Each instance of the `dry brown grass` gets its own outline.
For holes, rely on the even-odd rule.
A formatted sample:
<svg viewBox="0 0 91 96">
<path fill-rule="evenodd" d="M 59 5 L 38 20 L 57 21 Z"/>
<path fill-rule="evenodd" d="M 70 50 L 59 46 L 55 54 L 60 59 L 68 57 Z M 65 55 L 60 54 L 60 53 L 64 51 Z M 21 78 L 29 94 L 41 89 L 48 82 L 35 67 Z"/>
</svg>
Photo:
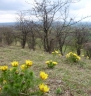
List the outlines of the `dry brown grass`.
<svg viewBox="0 0 91 96">
<path fill-rule="evenodd" d="M 36 73 L 34 74 L 38 75 L 40 71 L 44 71 L 48 73 L 49 75 L 49 77 L 47 81 L 45 82 L 49 85 L 50 89 L 50 92 L 45 94 L 47 95 L 45 96 L 91 96 L 87 94 L 90 94 L 91 90 L 91 60 L 89 60 L 83 57 L 82 61 L 81 59 L 81 64 L 71 64 L 67 62 L 65 62 L 65 56 L 63 57 L 57 56 L 54 58 L 52 54 L 49 54 L 45 52 L 39 50 L 35 51 L 30 50 L 26 48 L 27 49 L 21 49 L 18 45 L 17 47 L 13 46 L 8 46 L 10 47 L 0 47 L 0 65 L 10 65 L 10 61 L 11 62 L 15 60 L 19 61 L 20 63 L 21 64 L 25 62 L 25 60 L 29 59 L 33 61 L 33 66 L 30 68 Z M 54 69 L 49 69 L 45 63 L 46 60 L 55 60 L 59 63 L 58 64 Z M 82 62 L 85 62 L 83 67 L 82 64 L 83 66 Z M 59 92 L 58 90 L 59 88 Z"/>
</svg>

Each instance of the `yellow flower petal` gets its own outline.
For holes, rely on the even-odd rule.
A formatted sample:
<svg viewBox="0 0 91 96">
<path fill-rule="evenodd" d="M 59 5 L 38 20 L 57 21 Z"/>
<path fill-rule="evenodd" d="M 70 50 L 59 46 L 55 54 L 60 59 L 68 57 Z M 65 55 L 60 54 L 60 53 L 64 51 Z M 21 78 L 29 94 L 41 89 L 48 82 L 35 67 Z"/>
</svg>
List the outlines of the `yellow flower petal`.
<svg viewBox="0 0 91 96">
<path fill-rule="evenodd" d="M 48 78 L 48 74 L 44 73 L 46 72 L 41 71 L 40 74 L 41 79 L 45 80 L 46 79 Z"/>
</svg>

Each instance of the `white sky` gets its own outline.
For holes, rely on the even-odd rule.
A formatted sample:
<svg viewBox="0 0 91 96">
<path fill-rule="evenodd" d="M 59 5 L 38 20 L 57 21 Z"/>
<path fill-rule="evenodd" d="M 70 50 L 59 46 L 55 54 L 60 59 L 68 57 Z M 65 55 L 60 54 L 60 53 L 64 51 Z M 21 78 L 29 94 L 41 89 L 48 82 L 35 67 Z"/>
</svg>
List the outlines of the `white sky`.
<svg viewBox="0 0 91 96">
<path fill-rule="evenodd" d="M 26 10 L 31 8 L 31 4 L 32 4 L 33 0 L 0 0 L 0 22 L 15 22 L 16 20 L 16 13 L 19 11 Z M 79 18 L 80 18 L 91 15 L 91 0 L 81 0 L 77 3 L 71 4 L 71 7 L 69 13 L 70 11 L 70 17 L 75 17 L 77 21 Z M 91 21 L 91 18 L 89 18 L 84 21 Z M 26 3 L 27 2 L 31 3 L 30 4 Z"/>
</svg>

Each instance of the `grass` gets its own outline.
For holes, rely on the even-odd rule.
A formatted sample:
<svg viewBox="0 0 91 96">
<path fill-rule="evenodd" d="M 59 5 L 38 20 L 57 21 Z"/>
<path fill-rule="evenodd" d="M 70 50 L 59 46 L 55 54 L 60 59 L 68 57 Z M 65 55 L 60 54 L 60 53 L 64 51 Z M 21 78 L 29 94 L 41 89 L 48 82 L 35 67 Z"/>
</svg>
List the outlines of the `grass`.
<svg viewBox="0 0 91 96">
<path fill-rule="evenodd" d="M 30 68 L 36 73 L 34 74 L 38 75 L 40 71 L 44 71 L 49 74 L 49 77 L 47 81 L 46 81 L 50 88 L 50 92 L 45 94 L 47 96 L 91 96 L 87 94 L 90 94 L 91 90 L 91 60 L 87 59 L 83 57 L 82 58 L 81 63 L 77 64 L 70 64 L 69 62 L 65 62 L 65 56 L 57 56 L 54 58 L 52 54 L 49 54 L 45 52 L 39 50 L 35 51 L 30 50 L 26 48 L 25 49 L 21 49 L 18 45 L 17 47 L 13 46 L 8 46 L 10 47 L 0 47 L 0 65 L 10 65 L 11 62 L 15 60 L 19 61 L 20 63 L 24 63 L 25 61 L 25 60 L 29 59 L 33 61 L 33 66 Z M 54 60 L 58 61 L 58 65 L 56 65 L 54 69 L 49 69 L 45 63 L 48 60 Z M 83 67 L 82 65 L 83 63 Z"/>
</svg>

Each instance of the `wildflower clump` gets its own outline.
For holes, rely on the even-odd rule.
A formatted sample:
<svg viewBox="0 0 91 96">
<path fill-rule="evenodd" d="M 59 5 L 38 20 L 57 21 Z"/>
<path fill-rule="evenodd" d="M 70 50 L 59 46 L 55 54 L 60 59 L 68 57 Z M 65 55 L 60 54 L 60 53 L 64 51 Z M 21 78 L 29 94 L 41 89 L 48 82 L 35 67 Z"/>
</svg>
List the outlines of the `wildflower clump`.
<svg viewBox="0 0 91 96">
<path fill-rule="evenodd" d="M 40 92 L 41 91 L 44 93 L 49 91 L 49 87 L 45 84 L 43 83 L 39 85 Z"/>
<path fill-rule="evenodd" d="M 79 56 L 76 54 L 72 52 L 70 52 L 66 55 L 66 59 L 72 62 L 77 62 L 81 59 L 80 56 Z"/>
<path fill-rule="evenodd" d="M 3 71 L 7 71 L 8 70 L 8 66 L 1 66 L 0 70 L 1 69 Z"/>
<path fill-rule="evenodd" d="M 26 60 L 24 64 L 20 65 L 18 61 L 15 61 L 11 62 L 11 66 L 0 66 L 0 72 L 1 70 L 0 75 L 0 96 L 22 96 L 23 93 L 23 96 L 31 96 L 32 94 L 37 96 L 41 96 L 41 94 L 45 94 L 44 93 L 49 91 L 49 87 L 45 84 L 44 85 L 43 80 L 46 80 L 48 78 L 48 74 L 42 71 L 40 73 L 38 77 L 36 76 L 35 75 L 33 71 L 32 72 L 30 68 L 33 64 L 33 61 L 29 60 Z"/>
<path fill-rule="evenodd" d="M 42 92 L 42 96 L 45 92 L 49 92 L 49 88 L 50 89 L 46 84 L 42 83 L 38 85 L 40 86 L 39 87 L 41 94 Z M 42 71 L 40 73 L 40 77 L 42 80 L 46 80 L 48 78 L 48 74 Z"/>
<path fill-rule="evenodd" d="M 28 68 L 32 66 L 33 62 L 30 60 L 26 60 L 24 65 L 23 63 L 20 67 L 22 70 L 26 70 Z"/>
<path fill-rule="evenodd" d="M 48 68 L 54 68 L 56 64 L 57 65 L 59 63 L 56 62 L 51 60 L 49 61 L 44 62 L 47 64 Z"/>
<path fill-rule="evenodd" d="M 58 54 L 59 52 L 55 50 L 55 51 L 51 53 L 53 54 Z"/>
<path fill-rule="evenodd" d="M 28 67 L 32 66 L 33 62 L 30 60 L 26 60 L 26 66 Z"/>
<path fill-rule="evenodd" d="M 52 52 L 53 56 L 55 56 L 59 54 L 59 51 L 56 50 Z"/>
<path fill-rule="evenodd" d="M 13 67 L 17 67 L 19 63 L 20 62 L 15 61 L 11 62 L 11 63 Z"/>
<path fill-rule="evenodd" d="M 48 78 L 48 74 L 44 73 L 46 72 L 41 71 L 40 74 L 41 79 L 45 80 L 46 79 Z"/>
<path fill-rule="evenodd" d="M 20 67 L 22 71 L 23 70 L 27 69 L 27 68 L 26 64 L 22 64 Z"/>
</svg>

